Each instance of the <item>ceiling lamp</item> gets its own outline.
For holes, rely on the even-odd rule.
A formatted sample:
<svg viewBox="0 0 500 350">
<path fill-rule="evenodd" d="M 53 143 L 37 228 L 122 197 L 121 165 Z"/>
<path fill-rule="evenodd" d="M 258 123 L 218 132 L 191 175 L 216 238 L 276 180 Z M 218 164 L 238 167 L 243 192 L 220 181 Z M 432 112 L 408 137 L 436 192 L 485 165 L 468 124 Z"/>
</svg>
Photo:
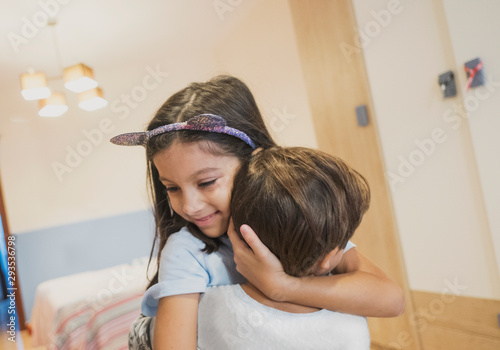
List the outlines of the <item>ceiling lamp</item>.
<svg viewBox="0 0 500 350">
<path fill-rule="evenodd" d="M 105 107 L 109 103 L 105 100 L 103 96 L 103 92 L 101 88 L 98 87 L 93 89 L 85 91 L 79 94 L 79 107 L 87 111 L 93 111 Z"/>
<path fill-rule="evenodd" d="M 58 44 L 55 20 L 48 23 L 52 27 L 55 56 L 59 70 L 63 72 L 62 76 L 51 78 L 49 80 L 58 80 L 62 78 L 64 81 L 64 86 L 69 90 L 79 94 L 79 107 L 87 111 L 93 111 L 107 106 L 108 102 L 104 99 L 102 89 L 98 87 L 98 83 L 94 78 L 93 70 L 82 62 L 63 69 L 61 57 Z M 31 68 L 27 73 L 21 74 L 20 79 L 21 79 L 22 95 L 26 100 L 39 100 L 39 115 L 43 117 L 56 117 L 65 113 L 68 109 L 65 97 L 63 93 L 59 92 L 51 94 L 45 73 L 40 72 L 36 72 Z"/>
<path fill-rule="evenodd" d="M 98 82 L 94 80 L 94 76 L 93 72 L 91 68 L 82 63 L 80 63 L 75 65 L 65 68 L 63 72 L 63 77 L 65 82 L 64 86 L 69 90 L 78 93 L 98 87 Z"/>
<path fill-rule="evenodd" d="M 49 97 L 45 99 L 41 99 L 39 102 L 39 116 L 44 117 L 58 117 L 65 113 L 68 109 L 65 98 L 64 94 L 60 92 L 53 92 Z"/>
<path fill-rule="evenodd" d="M 32 71 L 28 73 L 21 74 L 20 78 L 21 84 L 21 93 L 23 97 L 27 100 L 36 100 L 46 98 L 50 96 L 50 89 L 48 88 L 47 79 L 45 73 Z"/>
</svg>

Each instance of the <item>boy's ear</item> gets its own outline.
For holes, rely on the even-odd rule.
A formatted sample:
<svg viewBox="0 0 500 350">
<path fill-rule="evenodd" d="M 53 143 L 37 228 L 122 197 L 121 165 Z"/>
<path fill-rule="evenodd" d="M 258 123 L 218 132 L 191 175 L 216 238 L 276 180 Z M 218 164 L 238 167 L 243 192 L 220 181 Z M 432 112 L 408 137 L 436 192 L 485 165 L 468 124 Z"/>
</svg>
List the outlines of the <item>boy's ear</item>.
<svg viewBox="0 0 500 350">
<path fill-rule="evenodd" d="M 257 154 L 258 153 L 264 149 L 262 147 L 258 147 L 260 148 L 255 149 L 252 153 L 251 155 L 253 156 Z"/>
<path fill-rule="evenodd" d="M 322 270 L 331 270 L 330 267 L 331 263 L 330 263 L 333 257 L 337 253 L 337 249 L 330 251 L 323 259 L 320 263 L 319 266 Z"/>
<path fill-rule="evenodd" d="M 338 247 L 328 253 L 322 260 L 319 265 L 320 269 L 324 271 L 332 271 L 339 263 L 342 258 L 344 250 Z"/>
</svg>

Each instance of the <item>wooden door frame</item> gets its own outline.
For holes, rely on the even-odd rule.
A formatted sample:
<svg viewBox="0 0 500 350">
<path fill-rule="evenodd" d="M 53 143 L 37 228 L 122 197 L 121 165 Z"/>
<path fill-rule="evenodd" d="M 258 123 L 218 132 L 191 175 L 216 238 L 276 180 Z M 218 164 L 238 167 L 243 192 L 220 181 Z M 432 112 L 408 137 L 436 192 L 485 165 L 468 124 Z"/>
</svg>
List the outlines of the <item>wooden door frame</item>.
<svg viewBox="0 0 500 350">
<path fill-rule="evenodd" d="M 357 25 L 351 0 L 289 0 L 289 4 L 311 112 L 319 148 L 324 151 L 341 157 L 368 179 L 372 192 L 372 200 L 370 208 L 354 238 L 360 250 L 397 281 L 404 291 L 406 299 L 406 312 L 403 316 L 388 319 L 370 318 L 369 323 L 373 349 L 421 349 L 421 341 L 410 317 L 413 313 L 413 305 L 394 216 L 389 188 L 385 175 L 373 106 L 363 56 L 361 50 L 347 59 L 342 51 L 342 47 L 356 48 L 355 39 Z M 362 126 L 357 125 L 355 109 L 359 105 L 366 105 L 370 120 L 368 125 Z"/>
<path fill-rule="evenodd" d="M 25 317 L 21 294 L 19 279 L 17 254 L 15 256 L 16 260 L 15 269 L 15 276 L 14 284 L 12 287 L 15 292 L 15 296 L 16 308 L 20 330 L 24 330 L 26 326 L 25 323 Z M 4 234 L 4 238 L 6 246 L 8 247 L 9 237 L 12 236 L 10 232 L 4 203 L 2 186 L 1 177 L 0 178 L 0 215 Z M 14 247 L 17 253 L 17 247 L 15 245 Z"/>
</svg>

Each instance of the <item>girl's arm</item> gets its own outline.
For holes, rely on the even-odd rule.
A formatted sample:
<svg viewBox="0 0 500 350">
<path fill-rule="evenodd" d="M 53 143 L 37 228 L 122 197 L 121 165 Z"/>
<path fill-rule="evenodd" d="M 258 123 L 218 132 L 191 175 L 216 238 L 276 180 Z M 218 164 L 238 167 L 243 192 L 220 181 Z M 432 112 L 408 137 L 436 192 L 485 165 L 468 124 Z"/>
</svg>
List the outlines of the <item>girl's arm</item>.
<svg viewBox="0 0 500 350">
<path fill-rule="evenodd" d="M 303 305 L 370 317 L 392 317 L 401 315 L 405 308 L 405 300 L 401 288 L 389 277 L 366 257 L 353 248 L 344 254 L 343 258 L 334 271 L 339 274 L 327 276 L 292 277 L 285 273 L 280 262 L 259 239 L 253 230 L 248 225 L 243 225 L 240 231 L 245 240 L 240 240 L 231 224 L 228 233 L 232 242 L 237 270 L 268 297 L 276 301 L 285 301 Z"/>
<path fill-rule="evenodd" d="M 154 350 L 177 349 L 195 350 L 197 345 L 197 315 L 198 309 L 199 293 L 193 293 L 191 294 L 184 294 L 165 297 L 160 299 L 155 324 L 153 346 Z"/>
</svg>

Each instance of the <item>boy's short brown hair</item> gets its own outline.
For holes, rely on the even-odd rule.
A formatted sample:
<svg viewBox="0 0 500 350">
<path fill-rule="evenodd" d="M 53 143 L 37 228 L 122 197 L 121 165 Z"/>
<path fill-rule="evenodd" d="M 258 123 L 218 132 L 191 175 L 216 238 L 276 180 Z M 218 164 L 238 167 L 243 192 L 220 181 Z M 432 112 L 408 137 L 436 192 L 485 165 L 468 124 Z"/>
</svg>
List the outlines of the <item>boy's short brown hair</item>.
<svg viewBox="0 0 500 350">
<path fill-rule="evenodd" d="M 308 274 L 315 262 L 337 247 L 344 248 L 358 226 L 369 205 L 370 197 L 369 187 L 364 177 L 350 167 L 341 159 L 320 151 L 299 147 L 282 148 L 272 147 L 258 153 L 247 163 L 242 166 L 235 177 L 231 202 L 231 212 L 236 233 L 240 234 L 239 229 L 242 224 L 248 224 L 253 228 L 261 240 L 280 260 L 286 273 L 295 276 L 302 276 Z"/>
</svg>

